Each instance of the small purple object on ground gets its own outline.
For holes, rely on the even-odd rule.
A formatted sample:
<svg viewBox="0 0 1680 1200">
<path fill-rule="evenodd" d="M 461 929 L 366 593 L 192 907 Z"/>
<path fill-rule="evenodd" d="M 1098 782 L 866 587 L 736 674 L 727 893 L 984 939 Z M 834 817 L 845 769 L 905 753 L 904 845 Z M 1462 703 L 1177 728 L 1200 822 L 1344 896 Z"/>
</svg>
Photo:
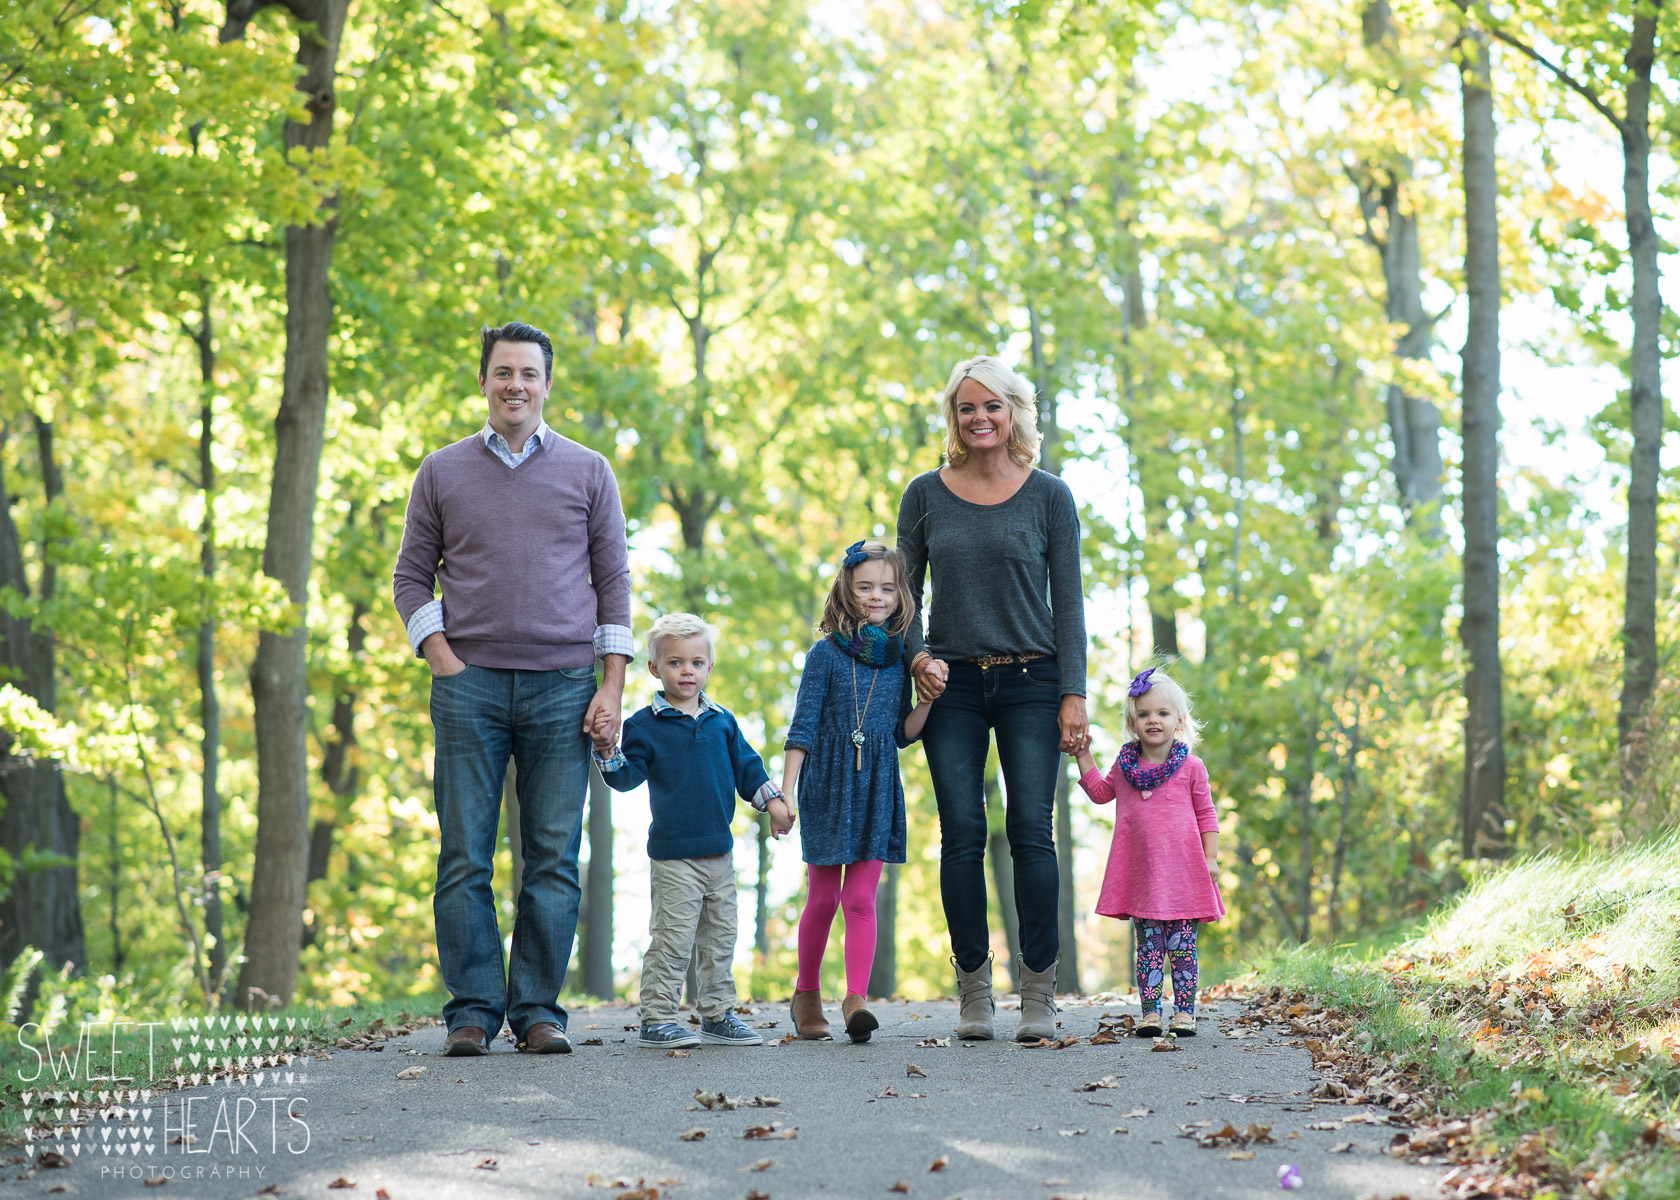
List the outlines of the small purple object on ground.
<svg viewBox="0 0 1680 1200">
<path fill-rule="evenodd" d="M 1292 1164 L 1283 1164 L 1278 1169 L 1278 1187 L 1283 1190 L 1292 1190 L 1302 1186 L 1302 1181 L 1298 1167 Z"/>
</svg>

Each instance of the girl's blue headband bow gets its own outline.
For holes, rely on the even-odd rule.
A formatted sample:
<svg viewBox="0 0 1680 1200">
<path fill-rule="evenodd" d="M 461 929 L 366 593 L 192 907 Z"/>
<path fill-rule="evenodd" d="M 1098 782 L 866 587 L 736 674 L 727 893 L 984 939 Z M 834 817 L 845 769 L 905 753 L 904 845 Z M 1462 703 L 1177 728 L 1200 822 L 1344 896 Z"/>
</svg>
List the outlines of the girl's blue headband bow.
<svg viewBox="0 0 1680 1200">
<path fill-rule="evenodd" d="M 865 541 L 860 539 L 847 548 L 843 560 L 843 566 L 848 569 L 853 568 L 865 561 L 869 557 L 865 548 Z"/>
</svg>

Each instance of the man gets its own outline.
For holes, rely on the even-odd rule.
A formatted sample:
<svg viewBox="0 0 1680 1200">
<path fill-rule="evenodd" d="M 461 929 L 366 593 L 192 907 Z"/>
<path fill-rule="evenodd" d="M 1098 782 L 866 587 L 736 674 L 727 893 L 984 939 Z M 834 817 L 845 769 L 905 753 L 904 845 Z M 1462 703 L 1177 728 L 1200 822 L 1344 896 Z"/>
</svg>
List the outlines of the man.
<svg viewBox="0 0 1680 1200">
<path fill-rule="evenodd" d="M 488 403 L 488 424 L 473 435 L 427 456 L 416 475 L 393 581 L 394 600 L 416 654 L 430 664 L 435 750 L 434 787 L 441 836 L 433 911 L 441 970 L 448 991 L 446 1055 L 484 1055 L 506 1019 L 521 1052 L 570 1053 L 565 1012 L 557 1003 L 570 957 L 579 909 L 578 857 L 590 759 L 589 730 L 618 732 L 626 667 L 633 651 L 625 527 L 616 481 L 605 457 L 554 433 L 541 418 L 552 380 L 553 345 L 543 332 L 523 323 L 482 329 L 479 386 Z M 515 764 L 524 867 L 506 976 L 491 880 L 504 777 L 510 756 Z M 603 682 L 596 689 L 595 659 L 603 663 Z"/>
</svg>

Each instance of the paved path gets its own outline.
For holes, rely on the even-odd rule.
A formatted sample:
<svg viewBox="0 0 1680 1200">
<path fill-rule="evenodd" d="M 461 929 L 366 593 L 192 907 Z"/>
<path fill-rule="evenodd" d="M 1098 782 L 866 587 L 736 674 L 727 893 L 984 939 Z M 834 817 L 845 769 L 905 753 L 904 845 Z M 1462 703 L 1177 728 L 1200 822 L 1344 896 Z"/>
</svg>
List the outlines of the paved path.
<svg viewBox="0 0 1680 1200">
<path fill-rule="evenodd" d="M 286 1077 L 152 1096 L 151 1116 L 96 1122 L 82 1133 L 91 1142 L 108 1128 L 156 1146 L 142 1157 L 85 1154 L 0 1189 L 14 1195 L 251 1197 L 275 1185 L 283 1196 L 606 1200 L 624 1195 L 665 1200 L 844 1200 L 848 1198 L 1194 1200 L 1277 1196 L 1280 1164 L 1298 1165 L 1302 1198 L 1435 1197 L 1441 1170 L 1410 1166 L 1382 1154 L 1393 1129 L 1361 1120 L 1321 1130 L 1309 1126 L 1364 1116 L 1373 1110 L 1310 1101 L 1315 1076 L 1306 1050 L 1263 1034 L 1229 1032 L 1234 1003 L 1205 1005 L 1201 1035 L 1164 1054 L 1140 1040 L 1032 1049 L 1007 1042 L 928 1044 L 949 1037 L 956 1009 L 948 1002 L 880 1004 L 882 1028 L 868 1044 L 798 1042 L 761 1048 L 697 1047 L 684 1057 L 638 1048 L 633 1040 L 634 1011 L 618 1005 L 572 1012 L 573 1056 L 518 1055 L 504 1039 L 486 1059 L 444 1059 L 440 1026 L 389 1042 L 383 1052 L 335 1050 L 329 1059 L 299 1059 Z M 1272 1143 L 1202 1148 L 1178 1128 L 1197 1122 L 1199 1132 L 1270 1125 Z M 1101 1015 L 1128 1012 L 1117 1004 L 1063 1003 L 1062 1032 L 1090 1039 Z M 708 1110 L 696 1104 L 696 1089 L 746 1099 L 775 1096 L 779 1106 Z M 784 1005 L 742 1017 L 774 1039 L 790 1028 Z M 189 1146 L 179 1142 L 183 1099 L 195 1101 Z M 0 1176 L 9 1181 L 27 1175 L 20 1154 Z M 753 1125 L 798 1136 L 744 1137 Z M 168 1168 L 174 1176 L 155 1188 L 142 1180 Z M 1003 1011 L 999 1028 L 1013 1028 L 1014 1012 Z"/>
</svg>

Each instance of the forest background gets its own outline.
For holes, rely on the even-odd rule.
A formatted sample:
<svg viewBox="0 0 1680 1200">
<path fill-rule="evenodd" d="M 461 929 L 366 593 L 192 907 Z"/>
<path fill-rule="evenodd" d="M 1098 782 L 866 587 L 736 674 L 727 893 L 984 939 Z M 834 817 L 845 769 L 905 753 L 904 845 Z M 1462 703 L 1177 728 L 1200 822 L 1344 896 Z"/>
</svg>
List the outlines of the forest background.
<svg viewBox="0 0 1680 1200">
<path fill-rule="evenodd" d="M 1001 353 L 1039 387 L 1046 468 L 1065 474 L 1082 506 L 1098 759 L 1117 750 L 1125 680 L 1145 663 L 1172 660 L 1204 717 L 1230 917 L 1207 931 L 1213 963 L 1260 943 L 1348 938 L 1418 916 L 1504 856 L 1634 839 L 1674 824 L 1674 481 L 1662 473 L 1661 370 L 1673 327 L 1655 292 L 1660 233 L 1675 215 L 1673 82 L 1660 59 L 1673 11 L 1660 3 L 1188 0 L 552 3 L 463 0 L 11 0 L 0 17 L 0 639 L 4 644 L 0 953 L 14 987 L 56 971 L 59 987 L 169 1005 L 391 999 L 438 990 L 430 907 L 435 852 L 426 679 L 388 599 L 408 488 L 421 457 L 483 424 L 474 377 L 478 325 L 528 319 L 557 342 L 549 424 L 611 458 L 630 522 L 638 628 L 673 607 L 705 612 L 724 631 L 713 688 L 776 767 L 801 664 L 840 546 L 892 532 L 902 485 L 940 461 L 939 387 L 958 358 Z M 584 851 L 586 904 L 572 986 L 596 996 L 633 990 L 646 916 L 645 805 L 595 784 Z M 911 813 L 910 862 L 885 876 L 877 991 L 948 992 L 935 811 L 920 752 L 902 756 Z M 1063 989 L 1125 984 L 1126 929 L 1090 914 L 1112 827 L 1062 781 Z M 777 997 L 789 990 L 801 867 L 744 809 L 737 823 L 746 991 Z M 1008 856 L 995 803 L 992 871 L 999 961 L 1012 942 Z M 511 838 L 498 865 L 505 916 L 520 862 Z M 1499 430 L 1499 347 L 1513 379 Z M 651 692 L 638 661 L 626 709 Z"/>
</svg>

